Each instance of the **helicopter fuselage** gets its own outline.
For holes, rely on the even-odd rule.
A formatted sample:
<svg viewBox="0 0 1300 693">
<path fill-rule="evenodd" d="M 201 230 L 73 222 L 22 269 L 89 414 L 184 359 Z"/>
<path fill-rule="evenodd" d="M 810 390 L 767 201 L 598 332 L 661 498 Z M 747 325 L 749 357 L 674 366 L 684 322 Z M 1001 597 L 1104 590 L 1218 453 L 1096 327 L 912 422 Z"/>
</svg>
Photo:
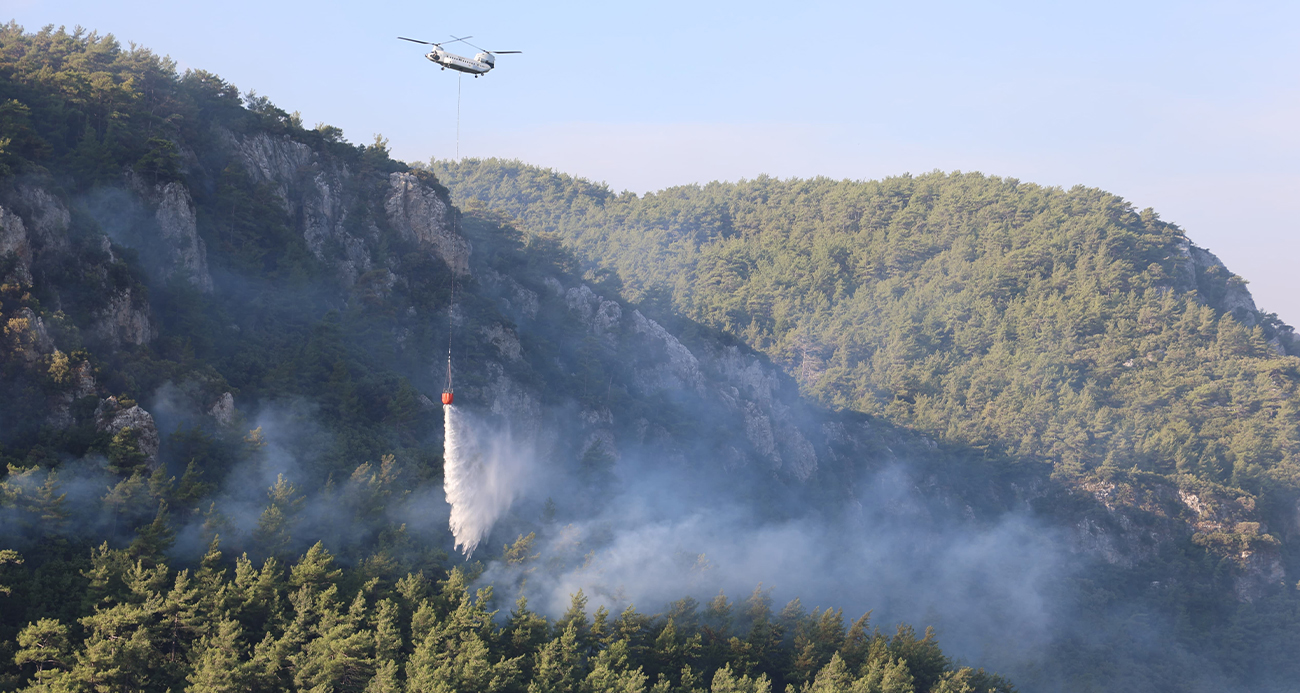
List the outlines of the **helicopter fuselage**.
<svg viewBox="0 0 1300 693">
<path fill-rule="evenodd" d="M 494 68 L 494 62 L 489 54 L 480 54 L 474 58 L 469 58 L 438 49 L 433 49 L 425 57 L 432 62 L 441 66 L 445 69 L 450 69 L 461 72 L 476 75 L 484 74 Z"/>
</svg>

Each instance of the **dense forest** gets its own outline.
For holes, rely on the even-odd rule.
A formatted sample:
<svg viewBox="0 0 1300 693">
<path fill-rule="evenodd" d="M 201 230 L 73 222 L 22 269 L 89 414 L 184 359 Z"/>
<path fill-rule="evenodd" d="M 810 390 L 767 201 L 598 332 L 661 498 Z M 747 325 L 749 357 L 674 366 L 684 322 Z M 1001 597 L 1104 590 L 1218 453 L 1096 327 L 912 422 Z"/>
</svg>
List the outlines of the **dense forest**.
<svg viewBox="0 0 1300 693">
<path fill-rule="evenodd" d="M 1295 567 L 1299 362 L 1292 328 L 1256 308 L 1242 280 L 1151 210 L 1137 211 L 1118 196 L 1081 186 L 1066 191 L 973 173 L 934 173 L 867 182 L 771 179 L 679 187 L 640 196 L 510 160 L 471 160 L 428 165 L 464 204 L 479 203 L 536 233 L 555 233 L 582 258 L 587 275 L 613 282 L 654 316 L 683 315 L 761 349 L 798 381 L 803 392 L 830 407 L 882 416 L 951 444 L 979 451 L 1004 476 L 1039 467 L 1070 497 L 1041 504 L 1039 511 L 1086 528 L 1078 498 L 1097 499 L 1111 521 L 1156 529 L 1134 552 L 1176 612 L 1186 638 L 1209 642 L 1206 625 L 1232 618 L 1213 595 L 1235 590 L 1237 599 L 1282 598 L 1249 609 L 1247 630 L 1293 629 L 1292 586 L 1282 577 Z M 1171 552 L 1160 548 L 1167 518 L 1182 518 L 1191 546 Z M 1261 582 L 1261 589 L 1223 584 L 1233 566 Z M 1093 593 L 1104 603 L 1137 589 L 1137 580 Z M 1092 544 L 1113 563 L 1127 563 L 1102 542 Z"/>
<path fill-rule="evenodd" d="M 494 160 L 409 165 L 391 158 L 382 136 L 363 146 L 209 74 L 84 29 L 27 31 L 0 26 L 0 588 L 0 690 L 1007 691 L 1015 690 L 1289 690 L 1300 667 L 1289 654 L 1300 644 L 1296 499 L 1298 348 L 1289 327 L 1255 307 L 1242 281 L 1176 227 L 1101 190 L 1048 188 L 978 174 L 936 173 L 871 182 L 756 179 L 634 195 L 520 163 Z M 454 552 L 443 492 L 442 388 L 449 342 L 456 350 L 457 401 L 514 456 L 537 466 L 472 558 Z"/>
<path fill-rule="evenodd" d="M 423 393 L 437 388 L 435 362 L 458 275 L 464 388 L 479 386 L 503 318 L 443 238 L 405 238 L 383 212 L 396 184 L 414 186 L 436 220 L 477 243 L 474 272 L 508 272 L 521 291 L 557 276 L 579 283 L 573 260 L 550 239 L 525 236 L 491 218 L 464 220 L 437 205 L 447 195 L 433 177 L 389 158 L 384 141 L 354 147 L 329 125 L 304 128 L 299 118 L 200 70 L 178 74 L 172 61 L 90 32 L 45 29 L 30 35 L 13 23 L 0 29 L 0 222 L 3 226 L 0 457 L 8 465 L 0 484 L 0 659 L 3 690 L 622 691 L 1011 691 L 1005 679 L 950 661 L 933 636 L 902 625 L 883 633 L 864 616 L 846 624 L 842 610 L 803 608 L 797 599 L 775 613 L 768 589 L 734 603 L 721 593 L 703 606 L 688 596 L 654 613 L 588 607 L 581 589 L 553 618 L 529 610 L 525 596 L 504 613 L 480 576 L 485 565 L 449 556 L 444 509 L 428 520 L 420 505 L 441 476 L 437 410 Z M 314 208 L 289 204 L 301 191 L 240 164 L 248 144 L 301 153 L 342 181 L 345 197 L 334 237 L 320 241 L 298 231 Z M 534 365 L 580 369 L 585 377 L 566 386 L 552 376 L 546 392 L 557 401 L 592 399 L 590 382 L 611 380 L 619 355 L 533 341 Z M 532 572 L 541 555 L 530 532 L 486 559 Z M 279 464 L 293 469 L 265 486 L 239 477 Z M 526 363 L 510 366 L 521 381 L 549 380 Z M 568 311 L 563 301 L 548 301 L 540 311 Z M 681 416 L 652 403 L 646 415 Z M 400 507 L 417 526 L 394 519 Z"/>
<path fill-rule="evenodd" d="M 934 173 L 868 182 L 771 179 L 674 188 L 640 197 L 516 162 L 470 160 L 458 164 L 435 160 L 431 167 L 459 199 L 474 200 L 518 219 L 523 228 L 560 234 L 595 272 L 613 272 L 629 296 L 708 324 L 760 348 L 797 378 L 804 392 L 831 407 L 876 414 L 1004 459 L 1047 465 L 1056 477 L 1079 485 L 1125 473 L 1189 490 L 1206 485 L 1231 488 L 1281 506 L 1273 524 L 1288 525 L 1300 484 L 1300 362 L 1292 328 L 1256 309 L 1241 280 L 1151 210 L 1137 211 L 1116 195 L 1082 187 L 1064 190 L 971 173 Z M 1233 548 L 1277 541 L 1250 525 L 1201 539 Z"/>
</svg>

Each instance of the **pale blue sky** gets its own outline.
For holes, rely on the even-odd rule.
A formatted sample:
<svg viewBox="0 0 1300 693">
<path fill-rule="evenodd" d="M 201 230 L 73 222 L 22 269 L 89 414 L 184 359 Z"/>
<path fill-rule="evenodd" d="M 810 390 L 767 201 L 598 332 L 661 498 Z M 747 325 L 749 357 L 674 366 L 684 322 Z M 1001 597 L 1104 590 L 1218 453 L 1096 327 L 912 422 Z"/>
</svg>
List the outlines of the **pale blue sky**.
<svg viewBox="0 0 1300 693">
<path fill-rule="evenodd" d="M 430 40 L 469 33 L 484 48 L 526 52 L 500 58 L 497 70 L 481 79 L 463 79 L 461 155 L 511 157 L 640 192 L 682 183 L 751 178 L 760 174 L 868 179 L 907 172 L 970 169 L 1050 185 L 1098 186 L 1155 209 L 1249 280 L 1260 307 L 1300 326 L 1300 24 L 1300 2 L 881 3 L 660 2 L 635 4 L 506 2 L 261 2 L 181 3 L 6 0 L 7 14 L 31 31 L 49 23 L 107 31 L 175 58 L 181 66 L 212 70 L 244 90 L 254 89 L 311 124 L 325 122 L 342 127 L 355 143 L 383 133 L 400 159 L 451 158 L 455 149 L 457 76 L 423 60 L 421 47 L 394 39 L 397 34 Z"/>
</svg>

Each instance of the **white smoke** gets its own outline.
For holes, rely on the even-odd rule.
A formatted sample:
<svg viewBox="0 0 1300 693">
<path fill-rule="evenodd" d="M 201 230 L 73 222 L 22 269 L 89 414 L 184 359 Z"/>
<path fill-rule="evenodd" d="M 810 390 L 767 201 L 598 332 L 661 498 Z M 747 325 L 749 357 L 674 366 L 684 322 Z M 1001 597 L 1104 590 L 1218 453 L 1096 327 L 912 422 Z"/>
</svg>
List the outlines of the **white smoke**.
<svg viewBox="0 0 1300 693">
<path fill-rule="evenodd" d="M 530 455 L 515 444 L 509 431 L 492 431 L 488 424 L 477 420 L 470 414 L 448 404 L 445 408 L 444 490 L 451 509 L 449 525 L 455 539 L 455 546 L 469 556 L 487 536 L 495 523 L 509 508 L 522 489 Z"/>
</svg>

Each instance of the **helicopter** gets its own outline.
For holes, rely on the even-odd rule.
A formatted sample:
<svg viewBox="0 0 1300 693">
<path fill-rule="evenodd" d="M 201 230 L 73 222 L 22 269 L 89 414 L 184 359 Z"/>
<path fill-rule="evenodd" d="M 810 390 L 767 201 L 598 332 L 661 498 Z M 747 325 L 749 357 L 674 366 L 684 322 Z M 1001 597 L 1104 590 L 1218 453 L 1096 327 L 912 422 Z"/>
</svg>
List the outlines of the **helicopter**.
<svg viewBox="0 0 1300 693">
<path fill-rule="evenodd" d="M 476 78 L 495 68 L 495 55 L 523 53 L 520 51 L 489 51 L 470 44 L 467 40 L 473 36 L 459 37 L 454 37 L 450 40 L 439 42 L 428 42 L 398 36 L 399 39 L 431 46 L 433 48 L 424 56 L 429 60 L 441 66 L 444 70 L 449 68 L 464 73 L 472 74 Z M 448 52 L 441 47 L 445 44 L 455 43 L 464 42 L 468 45 L 481 51 L 472 58 L 468 58 Z"/>
</svg>

